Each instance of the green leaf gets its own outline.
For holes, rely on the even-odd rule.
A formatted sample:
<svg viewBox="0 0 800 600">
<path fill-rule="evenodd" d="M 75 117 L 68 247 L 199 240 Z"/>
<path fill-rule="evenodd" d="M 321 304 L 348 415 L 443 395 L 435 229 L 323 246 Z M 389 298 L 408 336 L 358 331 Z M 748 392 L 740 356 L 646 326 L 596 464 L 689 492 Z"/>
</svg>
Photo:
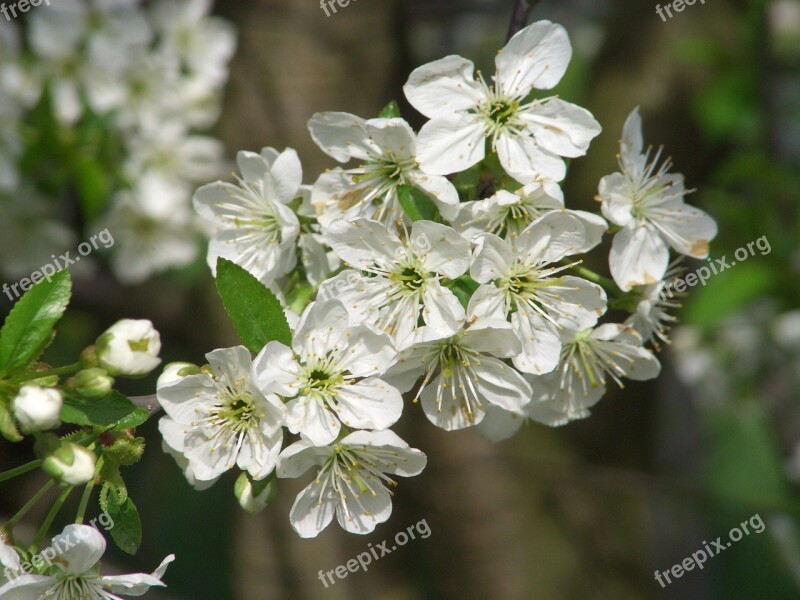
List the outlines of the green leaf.
<svg viewBox="0 0 800 600">
<path fill-rule="evenodd" d="M 219 258 L 217 264 L 217 273 L 216 286 L 226 311 L 232 322 L 243 345 L 256 354 L 270 341 L 278 341 L 291 347 L 292 335 L 280 302 L 272 292 L 245 269 L 223 258 Z"/>
<path fill-rule="evenodd" d="M 405 184 L 398 187 L 397 193 L 399 201 L 406 215 L 413 221 L 424 220 L 435 220 L 438 213 L 436 206 L 428 195 L 412 185 Z"/>
<path fill-rule="evenodd" d="M 142 534 L 140 518 L 137 509 L 130 497 L 127 497 L 121 504 L 117 504 L 113 499 L 109 499 L 106 510 L 113 521 L 113 526 L 109 531 L 114 541 L 120 549 L 129 554 L 135 554 L 141 544 Z"/>
<path fill-rule="evenodd" d="M 12 442 L 18 442 L 24 440 L 18 430 L 12 414 L 8 406 L 8 404 L 4 399 L 0 399 L 0 434 L 6 439 Z"/>
<path fill-rule="evenodd" d="M 120 420 L 110 428 L 115 431 L 121 431 L 138 427 L 145 423 L 150 418 L 150 413 L 143 408 L 137 407 L 136 409 L 125 417 Z"/>
<path fill-rule="evenodd" d="M 15 305 L 6 320 L 0 333 L 0 370 L 11 370 L 26 366 L 38 358 L 52 339 L 54 327 L 63 314 L 69 302 L 71 290 L 71 279 L 67 270 L 62 270 L 49 280 L 42 280 L 27 291 Z"/>
<path fill-rule="evenodd" d="M 383 108 L 379 114 L 379 118 L 400 118 L 401 116 L 398 104 L 395 100 L 393 100 Z"/>
<path fill-rule="evenodd" d="M 119 424 L 129 419 L 134 423 L 140 415 L 139 410 L 128 398 L 116 391 L 112 391 L 108 396 L 98 399 L 86 399 L 67 393 L 65 395 L 60 417 L 63 422 L 77 425 L 106 427 L 114 425 L 115 429 Z"/>
</svg>

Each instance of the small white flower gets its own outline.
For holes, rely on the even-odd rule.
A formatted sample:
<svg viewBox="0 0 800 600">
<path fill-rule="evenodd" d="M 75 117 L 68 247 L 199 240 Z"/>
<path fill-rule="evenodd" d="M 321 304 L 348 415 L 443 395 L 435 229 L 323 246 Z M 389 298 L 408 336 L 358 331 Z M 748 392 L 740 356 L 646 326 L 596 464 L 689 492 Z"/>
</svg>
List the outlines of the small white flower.
<svg viewBox="0 0 800 600">
<path fill-rule="evenodd" d="M 629 291 L 633 286 L 654 284 L 662 279 L 668 268 L 670 247 L 682 254 L 698 258 L 707 258 L 709 249 L 709 243 L 717 234 L 717 223 L 706 213 L 684 203 L 685 188 L 682 175 L 667 173 L 671 165 L 668 160 L 659 167 L 660 150 L 651 162 L 649 151 L 643 153 L 641 118 L 637 107 L 626 120 L 621 141 L 620 165 L 621 171 L 604 177 L 599 184 L 599 198 L 602 202 L 602 211 L 606 218 L 622 228 L 614 237 L 609 258 L 610 270 L 615 281 L 623 291 Z"/>
<path fill-rule="evenodd" d="M 294 333 L 292 349 L 276 341 L 268 343 L 255 359 L 253 370 L 260 387 L 288 399 L 286 425 L 292 433 L 299 433 L 316 445 L 330 444 L 338 435 L 342 425 L 362 429 L 385 429 L 394 424 L 402 414 L 403 402 L 400 392 L 379 378 L 397 354 L 389 337 L 372 329 L 368 325 L 352 323 L 343 304 L 336 299 L 311 304 L 305 311 Z"/>
<path fill-rule="evenodd" d="M 656 283 L 644 286 L 637 290 L 641 294 L 634 313 L 625 320 L 624 325 L 632 328 L 639 333 L 645 342 L 649 342 L 656 350 L 660 349 L 660 341 L 668 345 L 670 341 L 667 334 L 671 324 L 677 322 L 677 318 L 667 312 L 681 307 L 680 303 L 672 299 L 671 287 L 676 280 L 676 276 L 679 270 L 668 271 L 663 280 Z"/>
<path fill-rule="evenodd" d="M 82 485 L 94 479 L 96 464 L 96 455 L 83 446 L 71 443 L 63 443 L 59 448 L 43 459 L 42 469 L 52 477 L 61 483 L 73 486 Z"/>
<path fill-rule="evenodd" d="M 154 369 L 162 360 L 158 357 L 161 347 L 160 335 L 149 320 L 139 320 L 123 319 L 113 325 L 96 340 L 97 352 L 100 363 L 111 375 L 144 376 Z"/>
<path fill-rule="evenodd" d="M 459 205 L 459 211 L 452 226 L 471 242 L 478 234 L 486 232 L 494 234 L 512 243 L 519 234 L 541 216 L 553 212 L 566 213 L 580 220 L 585 229 L 585 243 L 576 253 L 586 253 L 599 244 L 608 227 L 606 221 L 598 215 L 584 211 L 566 209 L 564 205 L 563 193 L 559 186 L 553 182 L 528 184 L 515 193 L 501 190 L 492 196 L 482 200 L 465 202 Z"/>
<path fill-rule="evenodd" d="M 155 189 L 147 186 L 145 182 L 156 183 L 146 177 L 138 183 L 135 191 L 124 191 L 117 194 L 107 215 L 96 225 L 97 229 L 107 228 L 114 233 L 114 245 L 111 265 L 115 275 L 124 284 L 138 284 L 155 274 L 174 268 L 185 266 L 194 260 L 198 254 L 199 236 L 191 221 L 191 215 L 188 206 L 188 197 L 183 196 L 180 189 L 168 189 L 158 185 L 158 196 L 148 196 L 147 192 Z M 151 212 L 151 201 L 156 197 L 162 200 L 162 209 Z M 163 214 L 163 205 L 172 207 L 171 213 Z"/>
<path fill-rule="evenodd" d="M 553 372 L 535 379 L 533 401 L 526 407 L 525 414 L 532 419 L 551 426 L 563 425 L 570 421 L 587 417 L 591 406 L 597 403 L 605 393 L 607 378 L 613 380 L 622 388 L 622 378 L 640 381 L 656 378 L 660 371 L 660 363 L 650 351 L 642 347 L 642 337 L 635 331 L 621 324 L 605 324 L 593 329 L 586 329 L 582 331 L 562 330 L 562 347 L 559 365 Z"/>
<path fill-rule="evenodd" d="M 378 222 L 359 218 L 355 222 L 337 221 L 328 228 L 327 239 L 333 250 L 346 264 L 367 274 L 348 269 L 322 284 L 319 294 L 319 298 L 339 298 L 354 318 L 373 324 L 400 343 L 417 328 L 420 318 L 428 325 L 435 327 L 443 326 L 450 330 L 458 327 L 458 313 L 462 310 L 456 296 L 441 283 L 444 278 L 455 279 L 467 271 L 470 259 L 468 243 L 450 227 L 429 221 L 416 221 L 403 241 L 390 229 Z"/>
<path fill-rule="evenodd" d="M 0 565 L 3 569 L 11 572 L 18 571 L 21 563 L 19 554 L 14 547 L 8 544 L 4 535 L 0 535 Z M 0 572 L 0 585 L 5 582 L 3 581 L 4 573 Z"/>
<path fill-rule="evenodd" d="M 63 403 L 62 395 L 58 389 L 46 388 L 23 384 L 13 402 L 14 415 L 25 432 L 44 431 L 60 426 L 60 413 Z"/>
<path fill-rule="evenodd" d="M 328 446 L 316 447 L 304 439 L 288 447 L 282 453 L 277 475 L 284 478 L 296 478 L 315 465 L 320 467 L 314 481 L 299 494 L 290 512 L 290 519 L 293 527 L 302 538 L 314 538 L 331 523 L 335 514 L 340 527 L 351 533 L 366 534 L 372 532 L 378 524 L 385 522 L 391 515 L 392 507 L 390 487 L 397 485 L 389 475 L 408 477 L 418 475 L 426 467 L 427 458 L 421 451 L 412 448 L 394 433 L 387 431 L 357 431 Z"/>
<path fill-rule="evenodd" d="M 288 204 L 300 195 L 302 180 L 302 168 L 296 152 L 290 148 L 281 153 L 271 148 L 264 148 L 260 155 L 250 152 L 240 152 L 237 159 L 241 175 L 238 186 L 220 181 L 201 187 L 194 196 L 194 205 L 199 215 L 216 229 L 208 250 L 208 263 L 215 274 L 217 257 L 224 257 L 245 268 L 265 284 L 292 270 L 296 266 L 297 255 L 295 247 L 300 230 L 298 218 Z"/>
<path fill-rule="evenodd" d="M 171 370 L 159 383 L 157 391 L 158 399 L 167 415 L 158 426 L 173 455 L 182 454 L 187 462 L 179 461 L 190 483 L 212 482 L 225 472 L 237 466 L 257 480 L 263 479 L 274 470 L 283 440 L 284 406 L 274 394 L 264 392 L 251 376 L 252 359 L 248 350 L 242 346 L 215 350 L 206 355 L 211 371 L 179 377 Z"/>
<path fill-rule="evenodd" d="M 592 327 L 606 310 L 606 294 L 602 287 L 578 277 L 560 274 L 569 267 L 558 263 L 585 245 L 585 230 L 581 222 L 573 216 L 557 212 L 544 215 L 519 234 L 512 245 L 491 233 L 480 234 L 476 238 L 475 258 L 471 268 L 472 279 L 483 284 L 474 296 L 491 306 L 499 305 L 502 317 L 509 319 L 522 345 L 522 352 L 512 358 L 513 365 L 522 372 L 542 374 L 553 370 L 558 363 L 560 351 L 559 329 L 563 327 L 580 330 Z"/>
<path fill-rule="evenodd" d="M 221 85 L 226 81 L 228 73 L 228 64 L 236 49 L 236 32 L 232 25 L 223 19 L 210 16 L 213 0 L 188 0 L 184 2 L 158 2 L 153 5 L 151 19 L 153 26 L 160 35 L 159 51 L 178 58 L 180 62 L 193 76 L 198 77 L 208 85 Z"/>
<path fill-rule="evenodd" d="M 485 154 L 485 139 L 489 140 L 503 167 L 509 174 L 525 184 L 541 177 L 561 181 L 567 172 L 562 157 L 577 157 L 585 154 L 592 139 L 600 133 L 601 127 L 587 110 L 553 97 L 525 102 L 533 89 L 550 90 L 560 81 L 571 58 L 572 50 L 565 28 L 547 21 L 539 21 L 519 31 L 498 54 L 495 61 L 497 70 L 490 87 L 480 75 L 476 81 L 473 63 L 459 56 L 449 56 L 418 68 L 411 75 L 404 88 L 407 99 L 420 112 L 431 119 L 420 130 L 418 160 L 424 171 L 435 174 L 448 174 L 463 171 L 482 160 Z"/>
<path fill-rule="evenodd" d="M 245 472 L 238 477 L 234 487 L 234 494 L 242 508 L 246 511 L 252 514 L 256 514 L 265 508 L 273 501 L 277 494 L 277 480 L 272 478 L 267 481 L 262 483 L 264 487 L 260 492 L 257 493 L 252 482 Z"/>
<path fill-rule="evenodd" d="M 384 118 L 365 120 L 352 114 L 331 112 L 317 114 L 308 122 L 311 136 L 321 149 L 341 163 L 354 159 L 362 161 L 361 166 L 347 170 L 336 169 L 320 176 L 313 189 L 312 202 L 316 209 L 323 227 L 340 218 L 348 220 L 363 218 L 377 220 L 391 227 L 403 218 L 403 208 L 399 205 L 397 188 L 404 183 L 418 188 L 431 197 L 445 218 L 453 218 L 459 199 L 455 187 L 444 177 L 426 174 L 420 171 L 416 158 L 416 135 L 405 120 L 397 118 Z"/>
<path fill-rule="evenodd" d="M 385 379 L 403 392 L 411 390 L 419 379 L 423 379 L 417 390 L 414 401 L 421 399 L 424 412 L 432 423 L 448 431 L 470 427 L 482 422 L 488 405 L 496 405 L 509 411 L 519 411 L 531 398 L 531 388 L 522 376 L 512 367 L 505 364 L 500 358 L 512 358 L 521 352 L 521 344 L 510 324 L 503 319 L 479 314 L 480 303 L 474 294 L 466 316 L 460 306 L 460 328 L 449 333 L 444 333 L 427 326 L 421 328 L 407 347 L 400 351 L 394 364 L 386 373 Z"/>
<path fill-rule="evenodd" d="M 0 598 L 27 600 L 50 598 L 57 600 L 77 599 L 86 600 L 120 600 L 119 594 L 127 596 L 142 596 L 153 586 L 162 587 L 166 585 L 161 581 L 168 566 L 175 559 L 174 555 L 167 556 L 158 568 L 151 574 L 140 573 L 127 575 L 107 576 L 99 576 L 99 562 L 106 549 L 105 539 L 95 528 L 84 525 L 75 524 L 66 526 L 62 533 L 54 538 L 54 544 L 65 548 L 54 562 L 56 575 L 27 574 L 21 576 L 0 587 Z"/>
</svg>

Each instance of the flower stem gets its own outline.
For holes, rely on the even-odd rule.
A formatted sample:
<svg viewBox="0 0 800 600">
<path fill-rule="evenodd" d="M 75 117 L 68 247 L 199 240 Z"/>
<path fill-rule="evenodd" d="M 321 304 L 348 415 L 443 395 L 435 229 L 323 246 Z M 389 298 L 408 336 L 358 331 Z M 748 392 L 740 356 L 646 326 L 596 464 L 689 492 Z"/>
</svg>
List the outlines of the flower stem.
<svg viewBox="0 0 800 600">
<path fill-rule="evenodd" d="M 0 473 L 0 483 L 31 471 L 37 468 L 41 465 L 42 461 L 38 459 L 2 473 Z"/>
<path fill-rule="evenodd" d="M 54 480 L 50 479 L 19 511 L 8 520 L 4 527 L 7 531 L 11 531 L 13 528 L 38 502 L 55 484 Z"/>
<path fill-rule="evenodd" d="M 86 484 L 83 494 L 81 498 L 76 517 L 75 524 L 81 524 L 83 523 L 86 511 L 91 494 L 94 488 L 95 484 L 94 480 L 93 480 Z"/>
<path fill-rule="evenodd" d="M 47 532 L 70 494 L 74 488 L 73 486 L 68 486 L 61 492 L 38 531 L 31 550 L 31 553 L 35 554 L 38 550 Z"/>
<path fill-rule="evenodd" d="M 75 373 L 80 370 L 82 366 L 80 362 L 77 362 L 72 364 L 61 367 L 41 371 L 37 371 L 25 374 L 23 377 L 17 379 L 18 382 L 22 382 L 39 379 L 45 377 L 56 375 L 58 376 L 65 375 L 70 375 Z"/>
<path fill-rule="evenodd" d="M 539 0 L 516 0 L 508 33 L 507 39 L 509 39 L 526 26 L 531 12 Z"/>
</svg>

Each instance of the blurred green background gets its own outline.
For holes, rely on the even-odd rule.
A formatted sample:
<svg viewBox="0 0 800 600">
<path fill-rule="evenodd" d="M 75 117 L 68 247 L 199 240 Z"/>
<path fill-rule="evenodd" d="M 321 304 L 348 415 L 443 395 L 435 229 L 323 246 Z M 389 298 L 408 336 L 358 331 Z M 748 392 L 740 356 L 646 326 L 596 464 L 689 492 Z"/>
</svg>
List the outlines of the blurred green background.
<svg viewBox="0 0 800 600">
<path fill-rule="evenodd" d="M 698 2 L 665 22 L 655 12 L 656 3 L 638 0 L 542 0 L 531 17 L 562 23 L 568 30 L 576 53 L 557 94 L 590 110 L 605 128 L 586 157 L 573 161 L 565 185 L 567 207 L 594 210 L 598 179 L 616 170 L 617 143 L 624 119 L 635 106 L 641 106 L 646 144 L 662 145 L 695 192 L 687 199 L 717 218 L 721 235 L 712 243 L 711 258 L 732 257 L 737 249 L 765 235 L 771 247 L 693 289 L 684 300 L 672 343 L 660 353 L 665 367 L 659 379 L 609 392 L 587 420 L 554 430 L 530 423 L 513 440 L 493 446 L 471 431 L 445 434 L 411 409 L 397 432 L 430 457 L 423 476 L 400 482 L 391 519 L 367 537 L 348 536 L 332 526 L 314 540 L 300 540 L 289 527 L 288 511 L 303 482 L 282 481 L 279 501 L 257 517 L 239 511 L 228 478 L 203 493 L 194 492 L 161 448 L 154 420 L 141 430 L 150 441 L 144 460 L 131 470 L 129 486 L 144 523 L 144 542 L 138 556 L 109 555 L 114 568 L 149 571 L 170 551 L 179 557 L 167 573 L 168 590 L 151 592 L 150 598 L 202 600 L 265 599 L 629 599 L 660 598 L 776 600 L 800 597 L 800 230 L 800 0 L 735 0 Z M 239 0 L 217 3 L 216 12 L 237 24 L 240 39 L 217 131 L 231 158 L 237 150 L 292 146 L 301 154 L 307 182 L 331 163 L 310 140 L 304 124 L 315 111 L 340 110 L 370 117 L 394 97 L 413 125 L 422 121 L 403 100 L 401 87 L 413 67 L 453 52 L 470 58 L 490 73 L 495 52 L 504 44 L 512 0 L 357 0 L 328 18 L 314 0 Z M 117 318 L 151 318 L 163 336 L 163 359 L 202 362 L 205 351 L 236 343 L 202 258 L 193 266 L 132 287 L 121 287 L 104 269 L 77 279 L 74 301 L 47 356 L 54 363 L 71 358 Z M 316 577 L 424 518 L 433 532 L 326 589 Z M 757 513 L 767 526 L 763 533 L 748 536 L 662 590 L 653 573 L 666 570 Z M 9 516 L 40 482 L 34 475 L 0 491 L 0 512 Z M 20 463 L 28 449 L 0 443 L 0 469 Z M 123 391 L 146 395 L 154 390 L 155 376 Z M 599 251 L 595 269 L 607 271 Z"/>
</svg>

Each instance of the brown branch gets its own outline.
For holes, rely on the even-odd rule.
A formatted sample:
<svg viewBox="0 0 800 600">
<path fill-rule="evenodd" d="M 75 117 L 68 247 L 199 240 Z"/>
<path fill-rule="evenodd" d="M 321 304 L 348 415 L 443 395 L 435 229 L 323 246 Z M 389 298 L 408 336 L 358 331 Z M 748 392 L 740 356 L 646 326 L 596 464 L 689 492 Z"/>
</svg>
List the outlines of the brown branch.
<svg viewBox="0 0 800 600">
<path fill-rule="evenodd" d="M 530 14 L 535 6 L 538 4 L 539 0 L 516 0 L 507 37 L 508 40 L 527 25 Z"/>
<path fill-rule="evenodd" d="M 146 396 L 134 396 L 130 397 L 131 402 L 135 405 L 148 411 L 151 416 L 159 412 L 162 408 L 158 402 L 156 395 L 148 395 Z"/>
</svg>

